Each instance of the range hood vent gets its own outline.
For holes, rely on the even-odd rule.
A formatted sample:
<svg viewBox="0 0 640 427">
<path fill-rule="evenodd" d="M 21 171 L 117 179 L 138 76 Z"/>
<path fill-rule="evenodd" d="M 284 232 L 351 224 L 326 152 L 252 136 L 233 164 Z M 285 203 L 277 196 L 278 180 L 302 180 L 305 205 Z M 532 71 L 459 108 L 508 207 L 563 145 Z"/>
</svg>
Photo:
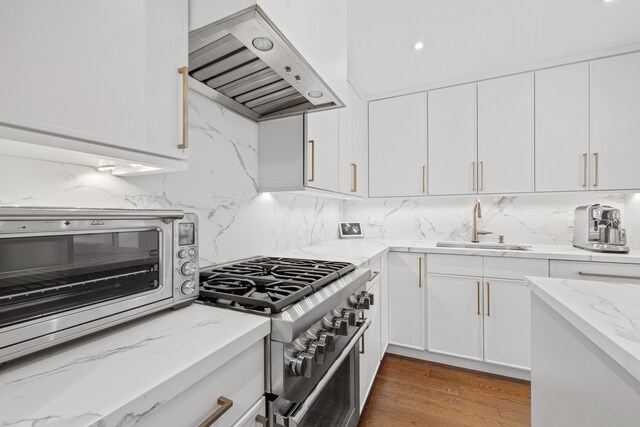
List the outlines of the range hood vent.
<svg viewBox="0 0 640 427">
<path fill-rule="evenodd" d="M 251 119 L 257 121 L 299 114 L 305 112 L 345 106 L 266 17 L 259 7 L 254 6 L 224 20 L 191 32 L 189 36 L 189 62 L 190 88 Z"/>
</svg>

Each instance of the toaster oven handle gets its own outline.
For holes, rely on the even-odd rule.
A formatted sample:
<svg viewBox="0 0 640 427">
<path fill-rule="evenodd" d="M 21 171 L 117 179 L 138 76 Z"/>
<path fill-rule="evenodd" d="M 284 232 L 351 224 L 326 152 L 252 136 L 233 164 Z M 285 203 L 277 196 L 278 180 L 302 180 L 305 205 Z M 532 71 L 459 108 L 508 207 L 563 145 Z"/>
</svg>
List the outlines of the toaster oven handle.
<svg viewBox="0 0 640 427">
<path fill-rule="evenodd" d="M 276 420 L 281 424 L 287 427 L 298 427 L 307 413 L 341 365 L 343 361 L 347 358 L 364 334 L 366 330 L 371 324 L 371 319 L 365 319 L 363 323 L 345 348 L 309 395 L 299 407 L 294 415 Z"/>
</svg>

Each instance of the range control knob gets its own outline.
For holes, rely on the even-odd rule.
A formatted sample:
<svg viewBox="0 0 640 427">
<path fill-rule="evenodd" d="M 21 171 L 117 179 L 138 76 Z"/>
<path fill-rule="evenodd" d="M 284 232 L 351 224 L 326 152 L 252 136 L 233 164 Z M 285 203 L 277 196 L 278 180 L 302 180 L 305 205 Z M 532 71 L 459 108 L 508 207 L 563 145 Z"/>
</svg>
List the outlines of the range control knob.
<svg viewBox="0 0 640 427">
<path fill-rule="evenodd" d="M 369 304 L 372 305 L 374 305 L 374 295 L 367 292 L 363 291 L 361 295 L 362 295 L 362 297 L 366 298 L 369 300 Z"/>
<path fill-rule="evenodd" d="M 196 285 L 194 281 L 189 280 L 187 281 L 186 281 L 182 284 L 181 289 L 182 294 L 186 295 L 190 295 L 194 293 L 196 289 Z"/>
<path fill-rule="evenodd" d="M 344 319 L 336 319 L 334 323 L 334 327 L 335 333 L 339 335 L 346 336 L 348 335 L 348 320 Z"/>
<path fill-rule="evenodd" d="M 320 364 L 324 364 L 325 358 L 326 345 L 318 340 L 314 340 L 307 346 L 307 352 L 314 357 L 316 363 Z"/>
<path fill-rule="evenodd" d="M 331 332 L 324 330 L 319 334 L 318 339 L 319 343 L 321 343 L 325 345 L 325 352 L 331 352 L 335 351 L 335 334 Z"/>
<path fill-rule="evenodd" d="M 291 369 L 294 375 L 303 376 L 307 378 L 311 378 L 313 374 L 313 363 L 314 357 L 308 353 L 304 352 L 300 352 L 297 356 L 291 363 Z"/>
<path fill-rule="evenodd" d="M 182 259 L 183 259 L 187 256 L 187 252 L 186 249 L 180 249 L 177 254 L 178 257 Z"/>
<path fill-rule="evenodd" d="M 196 269 L 195 264 L 191 262 L 187 261 L 182 265 L 181 269 L 181 273 L 186 276 L 190 276 L 194 274 Z"/>
<path fill-rule="evenodd" d="M 347 320 L 349 326 L 356 326 L 357 315 L 356 310 L 352 309 L 348 309 L 346 308 L 342 310 L 342 318 L 346 320 Z"/>
</svg>

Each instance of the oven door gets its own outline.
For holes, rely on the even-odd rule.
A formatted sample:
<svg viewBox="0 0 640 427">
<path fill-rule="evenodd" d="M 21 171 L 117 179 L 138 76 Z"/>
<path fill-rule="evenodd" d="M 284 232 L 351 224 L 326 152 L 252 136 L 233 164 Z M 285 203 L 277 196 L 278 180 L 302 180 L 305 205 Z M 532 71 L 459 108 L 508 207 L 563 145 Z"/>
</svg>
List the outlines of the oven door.
<svg viewBox="0 0 640 427">
<path fill-rule="evenodd" d="M 276 426 L 293 427 L 356 427 L 359 420 L 359 355 L 358 344 L 365 331 L 370 325 L 370 320 L 366 320 L 340 355 L 309 395 L 302 403 L 291 406 L 283 413 L 277 412 L 285 408 L 279 408 L 275 404 L 273 417 Z"/>
<path fill-rule="evenodd" d="M 170 267 L 166 267 L 164 248 L 171 248 L 171 233 L 167 226 L 154 223 L 145 227 L 118 229 L 114 228 L 98 231 L 85 231 L 17 234 L 0 237 L 0 341 L 6 346 L 24 347 L 29 340 L 52 341 L 52 333 L 69 334 L 71 328 L 162 301 L 171 301 Z M 0 356 L 7 352 L 0 349 Z"/>
</svg>

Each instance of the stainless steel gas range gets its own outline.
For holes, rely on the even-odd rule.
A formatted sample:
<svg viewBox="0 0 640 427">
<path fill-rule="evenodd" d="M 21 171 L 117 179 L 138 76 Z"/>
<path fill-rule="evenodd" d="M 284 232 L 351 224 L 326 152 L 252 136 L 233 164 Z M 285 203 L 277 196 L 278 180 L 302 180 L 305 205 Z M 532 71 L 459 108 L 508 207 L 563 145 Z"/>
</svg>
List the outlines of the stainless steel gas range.
<svg viewBox="0 0 640 427">
<path fill-rule="evenodd" d="M 272 330 L 266 354 L 268 363 L 266 387 L 270 425 L 287 427 L 304 426 L 356 426 L 359 419 L 359 353 L 364 350 L 363 334 L 371 322 L 366 317 L 366 311 L 374 302 L 372 296 L 365 292 L 366 282 L 370 276 L 369 269 L 356 269 L 353 264 L 338 262 L 285 258 L 256 257 L 202 271 L 200 275 L 200 302 L 270 317 Z"/>
</svg>

